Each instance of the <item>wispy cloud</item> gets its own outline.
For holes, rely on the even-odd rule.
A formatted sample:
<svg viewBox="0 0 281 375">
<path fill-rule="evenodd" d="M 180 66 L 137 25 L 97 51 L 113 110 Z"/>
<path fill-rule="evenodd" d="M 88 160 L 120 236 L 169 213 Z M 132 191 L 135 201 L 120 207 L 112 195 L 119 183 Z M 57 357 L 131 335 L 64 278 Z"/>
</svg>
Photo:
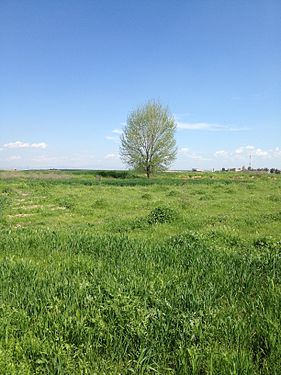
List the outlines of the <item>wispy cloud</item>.
<svg viewBox="0 0 281 375">
<path fill-rule="evenodd" d="M 105 139 L 109 141 L 114 141 L 112 142 L 118 143 L 119 139 L 117 136 L 105 136 Z"/>
<path fill-rule="evenodd" d="M 119 136 L 124 132 L 120 129 L 116 129 L 118 128 L 114 129 L 113 128 L 112 133 L 115 135 L 109 135 L 105 136 L 105 139 L 109 141 L 113 141 L 115 143 L 119 143 L 120 138 Z"/>
<path fill-rule="evenodd" d="M 229 156 L 229 152 L 225 150 L 219 150 L 215 152 L 214 155 L 216 158 L 227 158 Z"/>
<path fill-rule="evenodd" d="M 41 142 L 39 143 L 33 143 L 29 146 L 32 148 L 38 148 L 45 149 L 47 148 L 47 144 L 45 142 Z"/>
<path fill-rule="evenodd" d="M 118 155 L 113 153 L 110 153 L 106 155 L 105 158 L 107 160 L 118 160 L 119 158 L 119 156 Z"/>
<path fill-rule="evenodd" d="M 20 141 L 17 141 L 13 142 L 7 143 L 3 145 L 4 148 L 13 149 L 30 148 L 45 149 L 47 148 L 47 144 L 45 142 L 35 143 L 28 143 Z"/>
<path fill-rule="evenodd" d="M 115 129 L 111 131 L 116 134 L 120 134 L 120 135 L 124 132 L 120 129 Z"/>
<path fill-rule="evenodd" d="M 181 149 L 180 147 L 179 153 L 183 156 L 189 159 L 198 160 L 202 160 L 208 161 L 206 160 L 211 160 L 211 159 L 207 157 L 200 153 L 196 152 L 193 151 L 188 148 L 184 147 L 182 147 Z"/>
<path fill-rule="evenodd" d="M 206 131 L 229 132 L 244 131 L 249 130 L 249 128 L 241 127 L 229 126 L 217 124 L 202 122 L 191 123 L 187 122 L 177 122 L 177 127 L 178 129 L 182 129 L 200 131 Z"/>
</svg>

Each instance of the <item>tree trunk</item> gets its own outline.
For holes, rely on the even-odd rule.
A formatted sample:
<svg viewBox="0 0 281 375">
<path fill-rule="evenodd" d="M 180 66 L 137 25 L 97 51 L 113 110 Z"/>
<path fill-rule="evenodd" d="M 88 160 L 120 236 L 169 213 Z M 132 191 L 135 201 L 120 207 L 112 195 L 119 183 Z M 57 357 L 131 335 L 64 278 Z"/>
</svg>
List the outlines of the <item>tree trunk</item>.
<svg viewBox="0 0 281 375">
<path fill-rule="evenodd" d="M 150 177 L 150 172 L 151 174 L 150 170 L 150 166 L 147 166 L 146 169 L 146 173 L 148 180 Z"/>
</svg>

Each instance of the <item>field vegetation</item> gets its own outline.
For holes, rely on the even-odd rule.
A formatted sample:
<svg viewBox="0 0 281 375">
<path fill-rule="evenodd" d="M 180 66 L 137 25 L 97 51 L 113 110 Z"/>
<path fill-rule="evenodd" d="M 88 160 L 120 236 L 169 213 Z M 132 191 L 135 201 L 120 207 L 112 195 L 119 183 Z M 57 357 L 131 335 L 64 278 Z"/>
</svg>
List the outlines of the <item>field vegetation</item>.
<svg viewBox="0 0 281 375">
<path fill-rule="evenodd" d="M 163 173 L 150 179 L 125 171 L 53 171 L 0 171 L 0 374 L 230 374 L 281 374 L 281 176 L 255 173 Z"/>
</svg>

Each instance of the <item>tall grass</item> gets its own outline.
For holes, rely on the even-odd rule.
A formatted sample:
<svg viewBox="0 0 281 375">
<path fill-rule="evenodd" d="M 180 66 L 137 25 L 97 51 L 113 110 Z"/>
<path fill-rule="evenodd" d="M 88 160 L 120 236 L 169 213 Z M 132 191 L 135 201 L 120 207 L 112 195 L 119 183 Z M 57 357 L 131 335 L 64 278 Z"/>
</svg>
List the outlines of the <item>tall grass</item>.
<svg viewBox="0 0 281 375">
<path fill-rule="evenodd" d="M 107 170 L 102 177 L 96 178 L 96 171 L 74 171 L 48 171 L 0 172 L 0 374 L 234 374 L 280 374 L 281 345 L 280 340 L 281 282 L 280 197 L 281 179 L 267 175 L 235 174 L 206 174 L 168 173 L 149 179 Z"/>
<path fill-rule="evenodd" d="M 281 265 L 280 248 L 264 245 L 229 253 L 224 251 L 211 240 L 190 231 L 155 244 L 143 239 L 131 239 L 125 235 L 93 235 L 90 230 L 59 231 L 27 228 L 18 231 L 2 230 L 0 240 L 1 253 L 0 280 L 1 286 L 0 313 L 0 372 L 4 374 L 68 374 L 72 373 L 107 374 L 278 374 L 280 370 L 281 345 L 280 340 L 280 275 Z"/>
</svg>

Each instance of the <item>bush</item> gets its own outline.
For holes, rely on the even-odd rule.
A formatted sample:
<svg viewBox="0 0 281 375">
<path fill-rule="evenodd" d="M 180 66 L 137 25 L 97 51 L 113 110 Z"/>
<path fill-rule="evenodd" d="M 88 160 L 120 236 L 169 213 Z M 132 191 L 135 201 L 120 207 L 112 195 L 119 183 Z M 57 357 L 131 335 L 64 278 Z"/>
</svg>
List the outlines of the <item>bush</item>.
<svg viewBox="0 0 281 375">
<path fill-rule="evenodd" d="M 259 249 L 265 249 L 276 250 L 280 250 L 281 248 L 281 241 L 278 241 L 273 238 L 274 237 L 268 236 L 263 236 L 265 237 L 256 238 L 258 239 L 254 240 L 254 246 Z"/>
<path fill-rule="evenodd" d="M 167 223 L 171 222 L 176 219 L 176 215 L 175 211 L 167 207 L 156 207 L 150 212 L 147 218 L 147 222 L 150 224 L 158 224 Z"/>
<path fill-rule="evenodd" d="M 136 176 L 131 172 L 133 171 L 121 170 L 98 170 L 100 171 L 95 171 L 97 176 L 103 177 L 106 178 L 118 178 L 122 179 L 131 178 L 136 178 Z"/>
</svg>

